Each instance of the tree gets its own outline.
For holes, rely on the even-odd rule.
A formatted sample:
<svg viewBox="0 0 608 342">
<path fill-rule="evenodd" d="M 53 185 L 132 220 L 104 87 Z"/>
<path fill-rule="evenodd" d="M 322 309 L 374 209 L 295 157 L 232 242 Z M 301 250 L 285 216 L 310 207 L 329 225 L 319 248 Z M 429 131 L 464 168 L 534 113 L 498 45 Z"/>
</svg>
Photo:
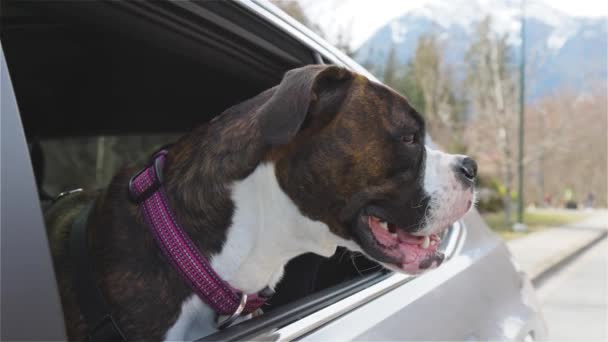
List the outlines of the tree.
<svg viewBox="0 0 608 342">
<path fill-rule="evenodd" d="M 608 161 L 606 127 L 608 126 L 606 81 L 590 85 L 593 91 L 582 94 L 578 91 L 563 90 L 541 99 L 527 107 L 526 133 L 526 153 L 527 177 L 532 180 L 526 188 L 526 198 L 536 198 L 537 203 L 542 203 L 544 195 L 548 194 L 554 200 L 552 205 L 561 205 L 560 201 L 566 187 L 572 188 L 574 199 L 580 201 L 584 199 L 588 193 L 593 193 L 596 199 L 596 205 L 607 205 L 607 169 Z"/>
<path fill-rule="evenodd" d="M 428 130 L 434 138 L 435 142 L 452 152 L 464 153 L 466 149 L 463 139 L 465 100 L 464 96 L 455 92 L 454 81 L 451 70 L 445 63 L 443 56 L 443 46 L 434 34 L 427 34 L 419 40 L 414 58 L 404 65 L 399 64 L 395 47 L 391 46 L 383 67 L 382 77 L 383 82 L 405 96 L 413 107 L 426 118 Z"/>
<path fill-rule="evenodd" d="M 397 79 L 396 83 L 393 87 L 401 93 L 404 94 L 411 106 L 424 116 L 425 110 L 425 105 L 424 94 L 421 87 L 416 78 L 414 70 L 414 65 L 412 61 L 410 61 L 403 67 L 403 71 L 401 76 Z"/>
<path fill-rule="evenodd" d="M 352 25 L 348 24 L 350 25 L 344 26 L 340 26 L 338 30 L 337 36 L 333 45 L 344 53 L 349 57 L 354 58 L 355 52 L 351 44 L 352 40 L 351 31 L 352 33 Z"/>
<path fill-rule="evenodd" d="M 324 33 L 318 24 L 314 23 L 305 13 L 298 1 L 290 0 L 270 0 L 273 4 L 293 18 L 320 36 L 324 38 Z"/>
<path fill-rule="evenodd" d="M 272 3 L 299 22 L 320 36 L 324 38 L 328 39 L 325 33 L 320 26 L 308 17 L 299 2 L 295 0 L 271 0 Z M 354 56 L 355 52 L 351 44 L 352 23 L 349 24 L 344 26 L 340 26 L 335 37 L 336 38 L 331 40 L 334 46 L 350 57 Z"/>
<path fill-rule="evenodd" d="M 396 84 L 396 81 L 398 77 L 397 72 L 398 74 L 398 67 L 396 59 L 396 54 L 395 49 L 393 45 L 391 45 L 387 59 L 384 69 L 383 78 L 383 82 L 388 85 L 392 87 Z"/>
<path fill-rule="evenodd" d="M 424 112 L 427 122 L 428 130 L 437 142 L 445 148 L 454 152 L 464 152 L 465 148 L 463 141 L 465 98 L 460 94 L 455 94 L 454 79 L 452 70 L 445 62 L 443 52 L 445 48 L 436 35 L 432 33 L 424 34 L 419 40 L 411 64 L 411 70 L 413 74 L 415 83 L 423 99 L 424 105 Z"/>
<path fill-rule="evenodd" d="M 507 224 L 512 225 L 512 200 L 514 181 L 514 168 L 515 162 L 513 138 L 516 133 L 515 129 L 517 104 L 518 96 L 515 77 L 517 74 L 513 64 L 510 60 L 510 52 L 507 42 L 507 35 L 497 35 L 492 30 L 492 19 L 487 17 L 477 26 L 475 38 L 465 55 L 465 63 L 467 67 L 467 74 L 465 85 L 471 97 L 473 111 L 475 115 L 475 121 L 472 139 L 476 143 L 468 145 L 476 148 L 476 154 L 495 154 L 492 159 L 498 166 L 498 172 L 504 186 L 502 194 Z"/>
<path fill-rule="evenodd" d="M 411 61 L 404 65 L 402 65 L 397 62 L 395 47 L 391 45 L 384 68 L 383 76 L 382 78 L 384 83 L 406 97 L 411 106 L 419 112 L 419 113 L 424 114 L 424 99 L 422 91 L 415 76 L 413 64 Z M 363 65 L 373 73 L 377 68 L 372 64 L 368 62 Z"/>
</svg>

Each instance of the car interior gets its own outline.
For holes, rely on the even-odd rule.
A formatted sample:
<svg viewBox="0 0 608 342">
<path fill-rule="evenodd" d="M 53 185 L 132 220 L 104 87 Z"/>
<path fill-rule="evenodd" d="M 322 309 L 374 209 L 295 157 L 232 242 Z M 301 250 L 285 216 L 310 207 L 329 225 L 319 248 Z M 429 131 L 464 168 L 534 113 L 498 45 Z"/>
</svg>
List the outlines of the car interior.
<svg viewBox="0 0 608 342">
<path fill-rule="evenodd" d="M 59 193 L 78 188 L 93 190 L 107 185 L 113 175 L 120 167 L 145 160 L 159 147 L 169 144 L 182 134 L 220 114 L 226 109 L 277 84 L 287 70 L 304 65 L 322 62 L 322 57 L 282 31 L 230 2 L 193 2 L 194 10 L 161 3 L 131 2 L 64 2 L 63 7 L 41 2 L 3 1 L 1 39 L 28 143 L 40 199 L 44 207 L 50 206 Z M 379 265 L 358 254 L 339 249 L 333 257 L 327 259 L 311 254 L 304 255 L 291 261 L 274 297 L 264 309 L 267 314 L 253 320 L 259 323 L 231 327 L 234 339 L 261 326 L 285 324 L 358 290 L 388 275 Z"/>
</svg>

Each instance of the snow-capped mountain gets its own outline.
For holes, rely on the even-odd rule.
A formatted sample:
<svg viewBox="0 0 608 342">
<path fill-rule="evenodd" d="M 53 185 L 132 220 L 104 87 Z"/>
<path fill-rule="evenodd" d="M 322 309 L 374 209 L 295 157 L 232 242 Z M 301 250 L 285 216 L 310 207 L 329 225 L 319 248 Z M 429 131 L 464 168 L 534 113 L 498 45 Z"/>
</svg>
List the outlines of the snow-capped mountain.
<svg viewBox="0 0 608 342">
<path fill-rule="evenodd" d="M 597 80 L 607 81 L 608 17 L 594 18 L 573 17 L 552 8 L 539 1 L 526 1 L 526 53 L 528 81 L 528 100 L 563 89 L 578 89 L 589 87 Z M 477 24 L 488 15 L 492 16 L 493 30 L 498 34 L 508 34 L 508 43 L 512 46 L 515 63 L 521 45 L 520 32 L 521 2 L 512 0 L 436 0 L 392 20 L 382 27 L 357 49 L 355 59 L 362 64 L 376 66 L 376 72 L 381 72 L 391 48 L 395 50 L 397 61 L 403 63 L 409 61 L 415 51 L 418 40 L 422 34 L 432 32 L 438 35 L 443 42 L 446 60 L 458 70 L 463 70 L 463 61 L 464 55 L 472 41 Z"/>
</svg>

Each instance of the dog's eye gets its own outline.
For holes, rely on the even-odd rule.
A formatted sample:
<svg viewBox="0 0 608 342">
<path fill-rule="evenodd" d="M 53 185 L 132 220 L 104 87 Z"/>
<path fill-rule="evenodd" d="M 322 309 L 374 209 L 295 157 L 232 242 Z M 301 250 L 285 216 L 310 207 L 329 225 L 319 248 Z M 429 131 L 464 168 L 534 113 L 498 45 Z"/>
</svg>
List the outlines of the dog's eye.
<svg viewBox="0 0 608 342">
<path fill-rule="evenodd" d="M 403 135 L 401 140 L 406 144 L 413 144 L 415 141 L 415 135 L 413 134 L 407 134 Z"/>
</svg>

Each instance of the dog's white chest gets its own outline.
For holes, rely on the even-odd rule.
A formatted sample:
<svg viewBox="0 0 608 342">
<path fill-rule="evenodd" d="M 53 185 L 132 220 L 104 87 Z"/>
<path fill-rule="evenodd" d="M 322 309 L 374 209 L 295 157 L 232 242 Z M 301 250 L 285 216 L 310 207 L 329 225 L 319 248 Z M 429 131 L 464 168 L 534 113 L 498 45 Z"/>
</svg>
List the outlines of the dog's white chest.
<svg viewBox="0 0 608 342">
<path fill-rule="evenodd" d="M 232 187 L 235 210 L 222 250 L 218 254 L 211 257 L 211 265 L 221 278 L 243 291 L 249 293 L 257 292 L 267 286 L 273 288 L 282 276 L 285 264 L 294 257 L 307 252 L 312 252 L 325 256 L 331 256 L 338 245 L 347 245 L 346 241 L 333 234 L 325 224 L 311 220 L 301 214 L 295 205 L 282 190 L 277 181 L 272 164 L 261 164 L 246 179 L 236 182 Z M 166 334 L 166 340 L 194 340 L 215 332 L 215 312 L 197 296 L 194 295 L 183 302 L 179 318 Z"/>
</svg>

